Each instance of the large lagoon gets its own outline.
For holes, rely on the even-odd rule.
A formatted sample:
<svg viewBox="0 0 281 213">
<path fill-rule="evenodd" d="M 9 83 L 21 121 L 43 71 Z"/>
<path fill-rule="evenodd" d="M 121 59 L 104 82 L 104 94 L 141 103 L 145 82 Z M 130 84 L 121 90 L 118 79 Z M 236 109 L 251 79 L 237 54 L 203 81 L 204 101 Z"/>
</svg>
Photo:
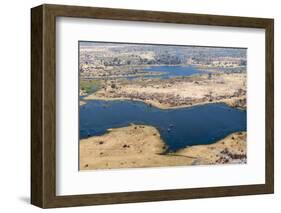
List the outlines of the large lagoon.
<svg viewBox="0 0 281 213">
<path fill-rule="evenodd" d="M 246 111 L 238 109 L 232 108 L 224 104 L 219 104 L 215 103 L 184 108 L 172 109 L 159 109 L 139 101 L 119 100 L 112 101 L 90 100 L 84 105 L 80 107 L 80 138 L 85 138 L 105 134 L 109 128 L 116 128 L 123 127 L 134 124 L 150 125 L 156 127 L 159 131 L 163 140 L 168 147 L 168 151 L 175 151 L 188 146 L 206 144 L 210 144 L 215 142 L 234 132 L 241 131 L 246 131 Z"/>
</svg>

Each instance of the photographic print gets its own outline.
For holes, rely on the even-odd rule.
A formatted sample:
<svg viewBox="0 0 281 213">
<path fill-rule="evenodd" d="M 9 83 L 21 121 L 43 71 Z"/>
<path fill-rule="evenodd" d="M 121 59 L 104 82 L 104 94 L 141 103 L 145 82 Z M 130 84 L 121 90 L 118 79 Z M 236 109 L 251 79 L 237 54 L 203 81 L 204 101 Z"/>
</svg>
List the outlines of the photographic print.
<svg viewBox="0 0 281 213">
<path fill-rule="evenodd" d="M 274 19 L 154 11 L 44 4 L 31 9 L 31 188 L 31 204 L 43 208 L 68 207 L 80 206 L 206 198 L 264 194 L 274 193 Z"/>
<path fill-rule="evenodd" d="M 79 164 L 79 171 L 87 170 L 133 168 L 205 165 L 236 164 L 245 164 L 247 160 L 247 115 L 247 48 L 190 46 L 157 44 L 116 43 L 87 41 L 79 41 Z"/>
</svg>

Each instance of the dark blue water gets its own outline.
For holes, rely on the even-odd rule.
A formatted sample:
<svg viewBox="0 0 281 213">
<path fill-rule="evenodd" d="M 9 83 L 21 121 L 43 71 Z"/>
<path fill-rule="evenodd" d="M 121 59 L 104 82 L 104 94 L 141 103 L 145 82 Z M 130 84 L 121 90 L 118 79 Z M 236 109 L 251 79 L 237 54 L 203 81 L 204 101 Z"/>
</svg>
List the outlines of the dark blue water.
<svg viewBox="0 0 281 213">
<path fill-rule="evenodd" d="M 207 72 L 199 70 L 197 68 L 190 66 L 150 66 L 152 67 L 144 68 L 143 70 L 151 72 L 166 72 L 158 76 L 153 76 L 155 77 L 159 77 L 165 79 L 172 77 L 183 76 L 188 76 L 196 74 L 200 74 L 207 73 Z"/>
<path fill-rule="evenodd" d="M 115 128 L 127 126 L 132 123 L 137 124 L 151 125 L 157 128 L 160 132 L 162 138 L 168 146 L 168 151 L 174 151 L 187 146 L 202 144 L 211 144 L 233 132 L 246 130 L 246 111 L 235 109 L 222 104 L 209 104 L 187 108 L 163 110 L 146 105 L 145 103 L 132 101 L 109 101 L 91 100 L 85 105 L 80 107 L 80 138 L 85 138 L 90 136 L 101 135 L 105 133 L 108 128 Z"/>
</svg>

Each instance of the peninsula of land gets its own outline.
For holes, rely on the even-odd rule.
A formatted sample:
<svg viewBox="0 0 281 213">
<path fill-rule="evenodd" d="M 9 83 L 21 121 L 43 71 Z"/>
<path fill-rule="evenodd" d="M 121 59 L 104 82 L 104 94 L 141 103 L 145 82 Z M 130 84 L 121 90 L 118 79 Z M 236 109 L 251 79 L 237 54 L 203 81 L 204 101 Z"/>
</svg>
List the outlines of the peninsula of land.
<svg viewBox="0 0 281 213">
<path fill-rule="evenodd" d="M 162 109 L 179 108 L 212 103 L 224 103 L 232 107 L 243 109 L 246 109 L 246 74 L 240 73 L 234 73 L 230 74 L 224 73 L 218 73 L 214 74 L 204 74 L 189 76 L 169 78 L 168 79 L 152 78 L 139 78 L 130 80 L 122 79 L 108 80 L 100 81 L 100 89 L 96 92 L 85 97 L 84 100 L 133 100 L 142 101 L 148 104 Z"/>
<path fill-rule="evenodd" d="M 211 145 L 197 145 L 184 148 L 175 152 L 167 152 L 167 147 L 162 139 L 157 129 L 151 126 L 141 125 L 132 125 L 130 126 L 113 129 L 109 129 L 106 134 L 99 136 L 95 136 L 80 140 L 80 170 L 104 169 L 125 168 L 161 167 L 166 166 L 202 165 L 213 164 L 240 163 L 246 163 L 246 132 L 237 132 L 230 135 Z"/>
</svg>

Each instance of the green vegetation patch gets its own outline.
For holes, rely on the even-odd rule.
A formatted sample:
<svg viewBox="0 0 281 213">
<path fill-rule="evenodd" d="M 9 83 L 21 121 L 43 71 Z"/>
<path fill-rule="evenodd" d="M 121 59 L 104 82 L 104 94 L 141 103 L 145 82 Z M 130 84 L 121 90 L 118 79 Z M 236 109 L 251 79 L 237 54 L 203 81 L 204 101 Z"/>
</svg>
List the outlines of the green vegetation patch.
<svg viewBox="0 0 281 213">
<path fill-rule="evenodd" d="M 80 80 L 80 89 L 85 91 L 87 93 L 93 93 L 99 90 L 102 86 L 101 82 L 99 81 L 101 80 L 96 80 L 97 79 L 93 80 Z"/>
</svg>

